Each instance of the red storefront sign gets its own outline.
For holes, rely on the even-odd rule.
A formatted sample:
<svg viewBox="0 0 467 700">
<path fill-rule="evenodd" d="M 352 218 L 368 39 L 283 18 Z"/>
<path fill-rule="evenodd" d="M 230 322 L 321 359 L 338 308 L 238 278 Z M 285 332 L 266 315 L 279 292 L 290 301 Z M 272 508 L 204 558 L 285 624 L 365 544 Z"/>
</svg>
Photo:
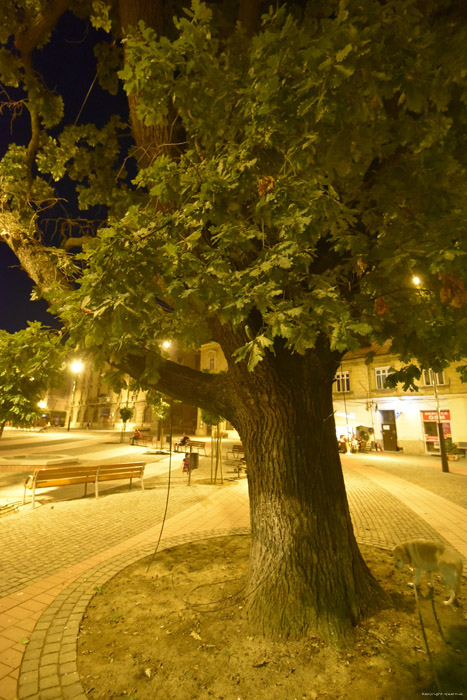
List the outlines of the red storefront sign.
<svg viewBox="0 0 467 700">
<path fill-rule="evenodd" d="M 438 416 L 437 411 L 422 411 L 422 418 L 423 422 L 438 422 Z M 440 417 L 441 421 L 446 421 L 450 420 L 450 410 L 440 410 Z"/>
</svg>

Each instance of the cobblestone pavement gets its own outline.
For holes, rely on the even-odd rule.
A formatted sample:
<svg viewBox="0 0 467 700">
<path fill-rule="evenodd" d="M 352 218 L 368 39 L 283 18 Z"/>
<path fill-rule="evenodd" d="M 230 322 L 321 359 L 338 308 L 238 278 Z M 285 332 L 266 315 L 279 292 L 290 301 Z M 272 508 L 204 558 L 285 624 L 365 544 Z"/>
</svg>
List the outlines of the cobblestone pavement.
<svg viewBox="0 0 467 700">
<path fill-rule="evenodd" d="M 76 641 L 81 618 L 95 589 L 127 565 L 152 552 L 159 538 L 166 505 L 168 460 L 166 456 L 146 455 L 152 461 L 148 466 L 144 493 L 137 489 L 130 492 L 125 485 L 111 485 L 101 498 L 79 498 L 80 494 L 57 490 L 38 498 L 42 505 L 34 510 L 27 506 L 0 519 L 0 700 L 51 700 L 59 698 L 85 700 L 76 665 Z M 453 474 L 442 474 L 434 459 L 421 457 L 412 458 L 382 453 L 377 455 L 345 455 L 342 459 L 350 509 L 356 535 L 359 542 L 391 549 L 397 542 L 416 537 L 454 541 L 465 560 L 467 552 L 467 467 L 465 461 L 453 464 Z M 224 465 L 225 484 L 210 484 L 211 459 L 202 457 L 190 487 L 180 469 L 181 455 L 174 455 L 168 510 L 160 546 L 164 548 L 188 541 L 237 532 L 247 534 L 249 523 L 247 482 L 233 478 L 232 465 Z M 116 452 L 121 451 L 121 459 L 128 459 L 128 446 L 100 445 L 94 448 L 86 441 L 86 446 L 77 444 L 75 448 L 82 457 L 98 448 L 101 458 L 117 459 Z M 16 499 L 25 472 L 0 470 L 0 487 Z M 65 442 L 48 438 L 39 445 L 43 451 L 62 450 Z M 130 453 L 140 459 L 145 450 Z"/>
</svg>

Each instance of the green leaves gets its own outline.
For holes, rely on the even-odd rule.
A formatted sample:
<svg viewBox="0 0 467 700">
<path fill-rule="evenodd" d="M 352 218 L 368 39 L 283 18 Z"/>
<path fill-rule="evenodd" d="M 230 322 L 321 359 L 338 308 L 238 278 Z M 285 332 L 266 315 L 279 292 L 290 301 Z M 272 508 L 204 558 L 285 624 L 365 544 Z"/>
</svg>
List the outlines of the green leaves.
<svg viewBox="0 0 467 700">
<path fill-rule="evenodd" d="M 48 388 L 60 386 L 63 380 L 62 369 L 66 353 L 61 343 L 61 337 L 58 333 L 46 330 L 38 323 L 31 323 L 26 330 L 11 334 L 0 330 L 0 424 L 10 421 L 15 426 L 28 424 L 37 418 L 40 412 L 38 401 L 44 397 Z"/>
<path fill-rule="evenodd" d="M 465 289 L 467 158 L 464 141 L 467 124 L 467 91 L 466 26 L 430 9 L 422 13 L 412 0 L 390 0 L 384 3 L 351 0 L 339 3 L 334 15 L 309 1 L 301 17 L 294 17 L 286 5 L 264 16 L 261 29 L 251 39 L 202 2 L 193 2 L 189 10 L 176 19 L 172 40 L 140 22 L 124 39 L 125 63 L 118 74 L 149 136 L 130 165 L 132 183 L 123 166 L 122 140 L 127 128 L 115 116 L 102 130 L 93 125 L 70 126 L 42 137 L 36 161 L 44 180 L 35 180 L 36 195 L 51 193 L 45 178 L 74 180 L 82 209 L 102 204 L 109 208 L 109 221 L 78 261 L 84 270 L 78 290 L 61 298 L 57 307 L 77 338 L 99 357 L 121 355 L 136 346 L 154 347 L 165 334 L 193 346 L 211 338 L 218 324 L 230 324 L 235 337 L 250 336 L 234 356 L 252 369 L 279 344 L 296 353 L 307 353 L 319 340 L 338 353 L 391 337 L 402 356 L 427 358 L 426 348 L 431 344 L 431 360 L 466 353 L 463 309 L 447 302 L 446 279 L 456 279 Z M 29 204 L 24 149 L 14 145 L 1 165 L 3 203 L 11 207 L 18 197 Z M 109 44 L 96 49 L 103 83 L 114 92 L 121 51 Z M 33 81 L 29 86 L 31 98 L 48 126 L 60 119 L 60 103 Z M 0 68 L 14 85 L 18 68 L 11 56 L 0 54 Z M 107 3 L 96 2 L 93 10 L 107 28 Z M 411 284 L 412 271 L 423 272 L 423 289 Z M 443 332 L 457 330 L 449 348 L 443 341 Z"/>
</svg>

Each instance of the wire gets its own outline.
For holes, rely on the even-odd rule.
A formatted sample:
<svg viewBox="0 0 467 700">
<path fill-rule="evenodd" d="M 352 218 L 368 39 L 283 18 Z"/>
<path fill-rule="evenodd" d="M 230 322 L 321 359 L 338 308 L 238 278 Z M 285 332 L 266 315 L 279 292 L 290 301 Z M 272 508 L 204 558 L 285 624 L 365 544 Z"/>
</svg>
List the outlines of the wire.
<svg viewBox="0 0 467 700">
<path fill-rule="evenodd" d="M 168 480 L 166 501 L 165 508 L 158 540 L 153 554 L 147 568 L 146 573 L 148 573 L 150 568 L 152 565 L 160 544 L 167 516 L 169 499 L 171 487 L 171 475 L 172 455 L 173 433 L 173 399 L 171 399 L 170 404 L 170 442 L 169 465 Z"/>
<path fill-rule="evenodd" d="M 416 604 L 420 622 L 422 633 L 424 640 L 427 653 L 432 671 L 435 682 L 439 695 L 444 698 L 446 697 L 441 688 L 434 664 L 430 649 L 428 643 L 422 616 L 421 611 L 417 588 L 417 585 L 414 584 L 414 589 Z"/>
</svg>

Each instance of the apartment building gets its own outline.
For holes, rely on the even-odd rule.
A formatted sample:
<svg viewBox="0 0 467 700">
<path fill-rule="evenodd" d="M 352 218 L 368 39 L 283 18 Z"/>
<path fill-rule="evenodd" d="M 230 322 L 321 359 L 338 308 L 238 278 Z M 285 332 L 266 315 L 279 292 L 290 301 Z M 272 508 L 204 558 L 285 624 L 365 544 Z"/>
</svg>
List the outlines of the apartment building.
<svg viewBox="0 0 467 700">
<path fill-rule="evenodd" d="M 467 442 L 467 384 L 462 384 L 454 363 L 443 372 L 435 374 L 430 370 L 423 372 L 418 384 L 418 391 L 404 391 L 400 385 L 394 389 L 387 387 L 386 380 L 392 368 L 399 369 L 401 365 L 396 356 L 391 353 L 389 343 L 382 347 L 365 348 L 345 355 L 336 375 L 333 390 L 333 398 L 336 429 L 336 437 L 357 435 L 362 432 L 370 434 L 385 452 L 401 450 L 408 454 L 439 454 L 438 427 L 438 410 L 446 439 L 456 442 Z M 202 346 L 200 365 L 202 370 L 217 372 L 227 369 L 225 358 L 219 345 L 213 342 Z M 198 413 L 198 434 L 206 434 L 206 429 Z M 370 350 L 375 353 L 373 361 L 367 365 L 366 359 Z M 226 425 L 225 430 L 233 430 L 232 426 Z"/>
</svg>

